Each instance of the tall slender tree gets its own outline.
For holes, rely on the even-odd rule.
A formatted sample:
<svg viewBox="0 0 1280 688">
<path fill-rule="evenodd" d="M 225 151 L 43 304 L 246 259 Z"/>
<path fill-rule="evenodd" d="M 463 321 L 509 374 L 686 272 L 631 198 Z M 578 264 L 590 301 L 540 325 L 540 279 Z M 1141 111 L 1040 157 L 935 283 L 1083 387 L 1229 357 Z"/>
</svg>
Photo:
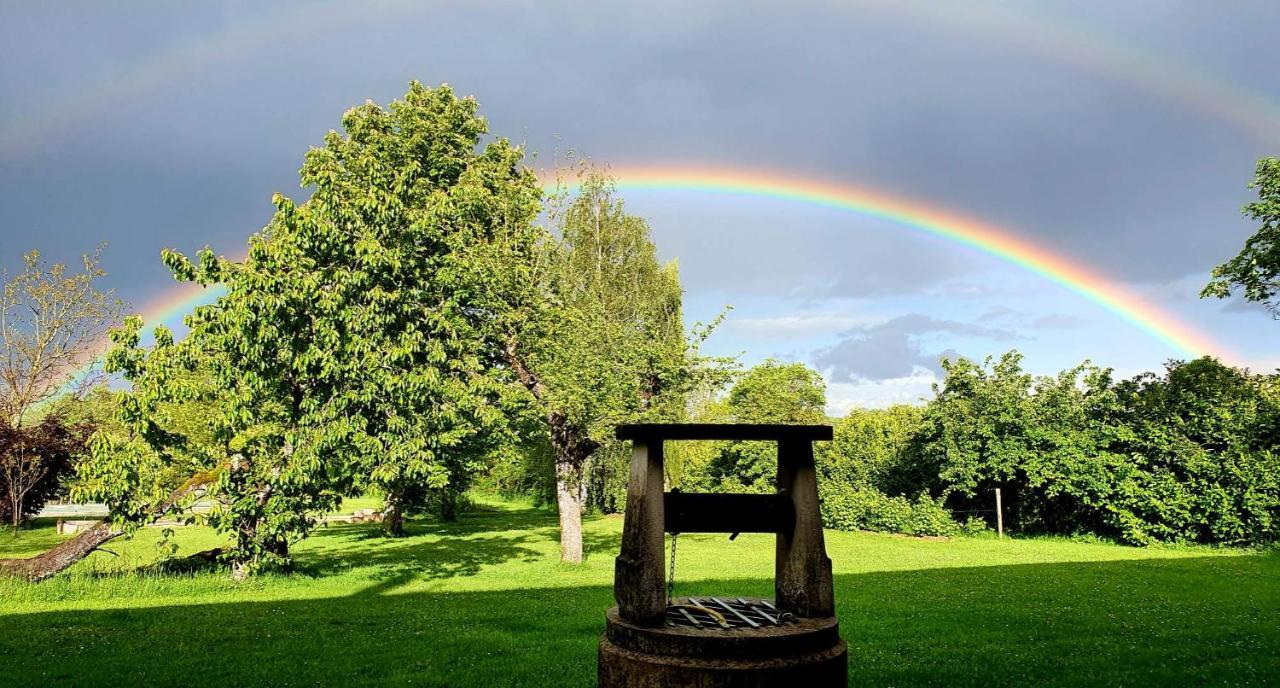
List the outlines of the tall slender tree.
<svg viewBox="0 0 1280 688">
<path fill-rule="evenodd" d="M 506 354 L 510 366 L 544 415 L 553 452 L 563 561 L 579 563 L 583 556 L 581 519 L 584 501 L 584 476 L 589 462 L 610 439 L 615 424 L 640 419 L 676 419 L 683 413 L 684 392 L 710 369 L 685 337 L 681 307 L 682 294 L 676 264 L 659 262 L 647 222 L 627 212 L 610 176 L 590 167 L 581 173 L 577 193 L 553 203 L 551 215 L 557 233 L 545 243 L 535 268 L 545 298 L 540 307 L 531 309 L 507 341 Z"/>
</svg>

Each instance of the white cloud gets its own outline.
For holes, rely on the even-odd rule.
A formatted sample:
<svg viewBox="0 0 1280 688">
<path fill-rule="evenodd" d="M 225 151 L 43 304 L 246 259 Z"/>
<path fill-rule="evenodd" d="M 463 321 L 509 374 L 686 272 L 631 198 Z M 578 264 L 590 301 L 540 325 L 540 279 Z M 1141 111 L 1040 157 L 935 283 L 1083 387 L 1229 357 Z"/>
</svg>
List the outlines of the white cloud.
<svg viewBox="0 0 1280 688">
<path fill-rule="evenodd" d="M 855 408 L 883 408 L 897 404 L 920 404 L 933 396 L 932 385 L 940 379 L 930 370 L 917 370 L 913 375 L 877 381 L 862 381 L 850 383 L 828 382 L 827 393 L 828 398 L 826 412 L 833 417 L 842 417 Z"/>
<path fill-rule="evenodd" d="M 824 335 L 857 327 L 867 327 L 885 322 L 884 318 L 829 312 L 786 316 L 730 319 L 726 322 L 726 326 L 738 331 L 765 338 L 791 338 L 818 335 Z"/>
</svg>

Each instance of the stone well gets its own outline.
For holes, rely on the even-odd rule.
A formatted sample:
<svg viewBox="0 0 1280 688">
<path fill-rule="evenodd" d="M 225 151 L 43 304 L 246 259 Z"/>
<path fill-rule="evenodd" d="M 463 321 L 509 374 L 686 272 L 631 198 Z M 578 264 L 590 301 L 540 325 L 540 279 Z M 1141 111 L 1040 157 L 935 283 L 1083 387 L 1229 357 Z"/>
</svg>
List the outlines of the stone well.
<svg viewBox="0 0 1280 688">
<path fill-rule="evenodd" d="M 634 442 L 622 543 L 615 567 L 615 606 L 606 612 L 606 629 L 599 646 L 598 683 L 603 688 L 636 688 L 798 686 L 821 688 L 847 685 L 847 650 L 835 616 L 831 563 L 826 554 L 819 512 L 812 442 L 832 439 L 831 426 L 648 424 L 619 426 L 618 438 Z M 722 596 L 666 598 L 664 536 L 668 532 L 771 532 L 777 535 L 774 600 Z M 692 494 L 663 491 L 663 442 L 673 440 L 766 440 L 778 443 L 777 492 L 771 495 Z"/>
</svg>

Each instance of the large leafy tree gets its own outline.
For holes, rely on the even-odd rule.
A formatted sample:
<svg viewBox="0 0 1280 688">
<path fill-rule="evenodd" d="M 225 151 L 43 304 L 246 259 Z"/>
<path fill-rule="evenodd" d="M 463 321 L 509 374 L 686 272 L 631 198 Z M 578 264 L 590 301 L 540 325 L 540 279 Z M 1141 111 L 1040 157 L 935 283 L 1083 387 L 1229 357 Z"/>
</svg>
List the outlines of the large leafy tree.
<svg viewBox="0 0 1280 688">
<path fill-rule="evenodd" d="M 1270 543 L 1280 537 L 1280 406 L 1271 390 L 1276 379 L 1225 366 L 1215 359 L 1206 357 L 1187 362 L 1170 362 L 1164 375 L 1144 374 L 1118 385 L 1129 432 L 1117 442 L 1117 450 L 1133 458 L 1134 465 L 1121 475 L 1113 500 L 1107 506 L 1112 524 L 1126 540 L 1138 543 L 1161 541 L 1249 544 Z"/>
<path fill-rule="evenodd" d="M 1258 161 L 1255 178 L 1250 186 L 1257 190 L 1259 199 L 1246 205 L 1243 212 L 1248 217 L 1260 223 L 1260 227 L 1246 242 L 1244 247 L 1238 255 L 1213 269 L 1210 281 L 1201 293 L 1202 297 L 1228 298 L 1238 288 L 1246 300 L 1264 304 L 1276 317 L 1280 317 L 1280 303 L 1276 300 L 1280 291 L 1280 158 L 1269 157 Z"/>
<path fill-rule="evenodd" d="M 918 462 L 913 455 L 916 448 L 915 438 L 923 422 L 924 408 L 916 406 L 895 405 L 885 409 L 854 408 L 834 425 L 833 442 L 816 444 L 819 476 L 826 483 L 839 483 L 861 489 L 873 489 L 890 495 L 913 494 L 919 491 L 920 477 L 912 473 L 912 469 Z"/>
<path fill-rule="evenodd" d="M 538 282 L 545 297 L 542 307 L 530 310 L 507 342 L 507 360 L 545 419 L 554 460 L 563 560 L 576 563 L 582 560 L 581 518 L 588 461 L 610 455 L 612 428 L 619 423 L 641 419 L 674 420 L 682 415 L 684 396 L 706 369 L 685 338 L 681 310 L 682 295 L 675 263 L 660 264 L 645 220 L 627 213 L 609 177 L 597 170 L 585 170 L 576 194 L 553 203 L 552 215 L 557 231 L 544 246 L 537 263 Z"/>
<path fill-rule="evenodd" d="M 1007 523 L 1025 530 L 1064 532 L 1082 529 L 1110 494 L 1113 478 L 1121 468 L 1119 459 L 1107 449 L 1108 430 L 1099 415 L 1115 405 L 1109 371 L 1084 364 L 1054 377 L 1037 378 L 1023 371 L 1021 355 L 1015 351 L 981 364 L 964 359 L 943 361 L 946 376 L 929 408 L 912 456 L 917 463 L 906 472 L 920 477 L 931 493 L 946 497 L 951 505 L 965 511 L 987 512 L 993 507 L 992 490 L 1003 489 Z"/>
<path fill-rule="evenodd" d="M 1280 522 L 1280 467 L 1277 440 L 1280 435 L 1280 413 L 1274 397 L 1274 378 L 1231 368 L 1211 358 L 1169 363 L 1165 375 L 1147 374 L 1115 383 L 1109 370 L 1085 364 L 1053 376 L 1034 377 L 1023 372 L 1019 354 L 1014 352 L 980 365 L 964 360 L 946 362 L 947 373 L 914 441 L 919 448 L 910 454 L 919 464 L 906 474 L 920 476 L 922 485 L 961 511 L 989 511 L 993 487 L 1004 489 L 1006 522 L 1023 531 L 1061 533 L 1085 532 L 1112 535 L 1139 545 L 1157 541 L 1256 544 L 1275 540 Z"/>
<path fill-rule="evenodd" d="M 432 90 L 414 82 L 403 99 L 384 109 L 368 102 L 343 116 L 344 135 L 332 131 L 306 158 L 300 178 L 314 193 L 301 205 L 277 194 L 274 219 L 250 240 L 247 259 L 236 263 L 203 250 L 194 261 L 168 250 L 163 257 L 178 279 L 222 285 L 227 294 L 188 317 L 189 334 L 177 343 L 162 329 L 152 350 L 138 348 L 137 320 L 121 335 L 109 363 L 134 383 L 124 408 L 133 432 L 125 442 L 104 441 L 86 491 L 109 502 L 118 518 L 139 518 L 154 492 L 145 481 L 112 479 L 114 475 L 138 475 L 146 457 L 167 458 L 185 439 L 161 430 L 155 416 L 162 403 L 202 397 L 206 378 L 219 397 L 213 422 L 218 446 L 197 461 L 211 478 L 209 492 L 222 505 L 210 515 L 211 524 L 232 535 L 231 559 L 237 575 L 288 561 L 289 543 L 310 531 L 315 513 L 332 507 L 341 494 L 371 483 L 388 496 L 392 522 L 411 488 L 444 488 L 459 481 L 475 457 L 488 450 L 503 425 L 504 369 L 498 366 L 513 318 L 528 293 L 541 190 L 517 148 L 501 138 L 480 146 L 486 128 L 473 100 L 458 98 L 446 85 Z"/>
</svg>

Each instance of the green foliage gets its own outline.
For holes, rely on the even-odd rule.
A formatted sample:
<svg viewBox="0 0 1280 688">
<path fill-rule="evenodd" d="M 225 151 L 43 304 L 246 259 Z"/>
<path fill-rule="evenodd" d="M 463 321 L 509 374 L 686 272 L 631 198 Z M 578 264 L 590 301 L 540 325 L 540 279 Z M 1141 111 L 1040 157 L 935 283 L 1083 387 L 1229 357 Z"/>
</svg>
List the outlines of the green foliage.
<svg viewBox="0 0 1280 688">
<path fill-rule="evenodd" d="M 861 488 L 840 482 L 828 482 L 823 485 L 821 510 L 824 526 L 840 530 L 860 530 L 906 534 L 911 535 L 948 536 L 960 533 L 960 526 L 940 501 L 923 494 L 914 501 L 902 496 L 888 496 L 872 488 Z"/>
<path fill-rule="evenodd" d="M 343 115 L 344 134 L 329 132 L 323 147 L 310 150 L 301 172 L 302 184 L 314 188 L 309 201 L 299 205 L 277 194 L 272 222 L 250 240 L 247 259 L 237 263 L 201 250 L 195 261 L 169 250 L 163 258 L 178 279 L 223 286 L 227 293 L 214 304 L 198 308 L 187 320 L 191 332 L 179 343 L 161 329 L 151 350 L 138 348 L 138 319 L 118 334 L 107 365 L 134 383 L 122 404 L 131 431 L 123 438 L 101 437 L 84 494 L 108 501 L 117 520 L 143 521 L 160 490 L 155 476 L 178 457 L 174 450 L 200 445 L 187 434 L 163 431 L 163 404 L 217 400 L 210 421 L 216 441 L 191 455 L 188 468 L 217 476 L 209 492 L 220 504 L 207 518 L 213 526 L 236 537 L 230 552 L 239 572 L 288 562 L 288 545 L 312 529 L 315 513 L 332 508 L 340 496 L 372 487 L 388 495 L 460 486 L 505 429 L 504 400 L 508 382 L 498 364 L 503 339 L 529 290 L 531 256 L 538 235 L 532 225 L 542 194 L 519 149 L 500 138 L 478 147 L 486 128 L 471 99 L 458 99 L 447 86 L 431 90 L 415 82 L 402 100 L 385 109 L 368 102 Z"/>
<path fill-rule="evenodd" d="M 715 422 L 812 424 L 825 422 L 825 383 L 819 373 L 798 362 L 785 363 L 772 358 L 753 367 L 740 376 L 720 406 L 708 409 L 709 414 L 716 417 Z M 707 464 L 703 481 L 690 481 L 692 487 L 724 491 L 773 492 L 777 471 L 776 445 L 766 442 L 719 442 L 715 444 L 714 455 Z"/>
<path fill-rule="evenodd" d="M 910 472 L 920 462 L 913 454 L 917 449 L 914 439 L 923 421 L 924 408 L 897 404 L 887 409 L 854 409 L 834 424 L 833 442 L 816 444 L 819 479 L 825 483 L 838 483 L 856 488 L 869 488 L 888 494 L 903 494 L 919 489 L 920 479 Z"/>
<path fill-rule="evenodd" d="M 1008 525 L 1023 532 L 1103 534 L 1141 545 L 1158 541 L 1258 545 L 1277 539 L 1280 514 L 1280 410 L 1269 390 L 1275 380 L 1224 366 L 1212 358 L 1170 363 L 1164 377 L 1149 374 L 1115 384 L 1109 371 L 1085 364 L 1054 377 L 1035 378 L 1022 372 L 1019 354 L 1013 352 L 982 366 L 963 360 L 946 363 L 947 377 L 929 407 L 918 435 L 921 485 L 957 510 L 990 512 L 994 488 L 1002 488 Z"/>
<path fill-rule="evenodd" d="M 697 346 L 710 330 L 700 328 L 687 339 L 682 318 L 682 295 L 676 263 L 660 264 L 646 221 L 628 213 L 609 176 L 586 166 L 578 171 L 577 192 L 553 194 L 548 215 L 558 230 L 544 242 L 534 265 L 535 284 L 543 297 L 523 312 L 523 320 L 511 330 L 507 351 L 509 367 L 517 374 L 531 405 L 544 420 L 542 429 L 552 451 L 557 500 L 560 509 L 565 561 L 581 560 L 580 515 L 585 505 L 611 511 L 621 508 L 628 451 L 613 438 L 613 427 L 624 422 L 677 420 L 684 417 L 688 392 L 720 376 L 723 362 L 699 356 Z M 546 484 L 537 479 L 520 482 Z"/>
<path fill-rule="evenodd" d="M 1260 224 L 1259 229 L 1246 242 L 1244 247 L 1238 255 L 1214 268 L 1211 274 L 1211 280 L 1201 292 L 1202 297 L 1228 298 L 1238 287 L 1246 300 L 1265 304 L 1274 315 L 1280 318 L 1280 302 L 1275 301 L 1280 289 L 1280 159 L 1269 157 L 1258 161 L 1254 181 L 1249 185 L 1258 191 L 1258 200 L 1247 204 L 1243 211 L 1246 216 Z"/>
<path fill-rule="evenodd" d="M 608 442 L 612 427 L 641 415 L 660 416 L 679 406 L 682 377 L 688 374 L 681 306 L 682 295 L 676 263 L 659 263 L 647 221 L 627 213 L 623 202 L 615 196 L 614 181 L 595 169 L 585 171 L 577 193 L 551 209 L 559 234 L 546 245 L 541 264 L 545 287 L 549 293 L 548 307 L 522 342 L 528 366 L 537 373 L 546 388 L 540 402 L 562 414 L 569 426 L 586 428 L 595 442 Z"/>
<path fill-rule="evenodd" d="M 1189 362 L 1171 364 L 1163 378 L 1145 374 L 1120 386 L 1132 430 L 1120 447 L 1134 458 L 1135 468 L 1120 475 L 1110 519 L 1125 539 L 1139 543 L 1158 541 L 1260 544 L 1280 539 L 1280 405 L 1263 391 L 1264 378 L 1225 366 L 1208 357 Z"/>
</svg>

